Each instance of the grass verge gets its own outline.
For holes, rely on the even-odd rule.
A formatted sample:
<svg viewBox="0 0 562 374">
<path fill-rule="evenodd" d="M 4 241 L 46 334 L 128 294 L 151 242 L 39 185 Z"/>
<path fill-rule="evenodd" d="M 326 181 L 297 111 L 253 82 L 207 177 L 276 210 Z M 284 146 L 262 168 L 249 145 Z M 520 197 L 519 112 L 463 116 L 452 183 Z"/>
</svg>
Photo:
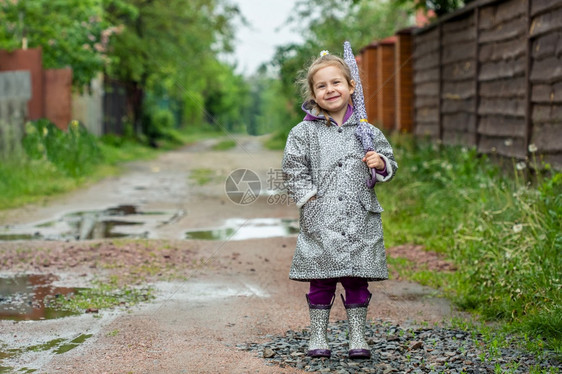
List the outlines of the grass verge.
<svg viewBox="0 0 562 374">
<path fill-rule="evenodd" d="M 49 306 L 58 310 L 73 312 L 83 313 L 84 311 L 93 312 L 103 309 L 110 309 L 116 307 L 129 308 L 143 302 L 146 302 L 154 299 L 153 289 L 149 286 L 139 287 L 135 287 L 127 285 L 121 285 L 117 277 L 115 276 L 106 281 L 97 281 L 93 282 L 92 287 L 78 290 L 69 296 L 59 297 L 50 301 Z"/>
<path fill-rule="evenodd" d="M 410 279 L 441 288 L 460 308 L 477 312 L 487 321 L 500 322 L 502 328 L 525 337 L 535 348 L 551 351 L 562 358 L 562 173 L 551 171 L 545 164 L 546 173 L 539 175 L 531 173 L 525 164 L 513 164 L 510 172 L 501 171 L 499 163 L 477 153 L 474 149 L 434 146 L 401 136 L 391 140 L 400 168 L 393 182 L 377 187 L 377 194 L 385 209 L 383 216 L 386 245 L 391 246 L 408 243 L 421 244 L 428 250 L 444 253 L 455 262 L 458 270 L 451 274 L 416 272 L 409 275 Z"/>
<path fill-rule="evenodd" d="M 224 135 L 215 131 L 203 130 L 198 127 L 191 127 L 181 131 L 174 130 L 173 136 L 158 142 L 158 149 L 149 147 L 127 137 L 105 136 L 99 139 L 95 139 L 81 128 L 73 125 L 67 133 L 59 130 L 53 125 L 42 121 L 26 125 L 27 134 L 22 148 L 7 159 L 0 160 L 0 210 L 14 208 L 31 203 L 40 203 L 52 196 L 71 191 L 120 172 L 120 164 L 130 161 L 144 159 L 152 159 L 164 151 L 204 139 Z"/>
</svg>

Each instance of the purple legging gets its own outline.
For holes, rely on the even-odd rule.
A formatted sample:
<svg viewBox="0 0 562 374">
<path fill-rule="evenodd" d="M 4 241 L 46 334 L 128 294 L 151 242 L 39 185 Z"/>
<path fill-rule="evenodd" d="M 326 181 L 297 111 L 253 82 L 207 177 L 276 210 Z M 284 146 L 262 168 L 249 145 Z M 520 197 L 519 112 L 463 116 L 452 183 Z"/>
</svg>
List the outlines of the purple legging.
<svg viewBox="0 0 562 374">
<path fill-rule="evenodd" d="M 337 283 L 340 282 L 344 288 L 346 295 L 345 299 L 347 304 L 361 304 L 366 303 L 369 299 L 370 293 L 368 289 L 368 284 L 367 279 L 355 277 L 340 277 L 342 278 L 320 279 L 312 280 L 310 283 L 309 299 L 311 304 L 318 305 L 327 305 L 331 302 L 336 290 Z"/>
</svg>

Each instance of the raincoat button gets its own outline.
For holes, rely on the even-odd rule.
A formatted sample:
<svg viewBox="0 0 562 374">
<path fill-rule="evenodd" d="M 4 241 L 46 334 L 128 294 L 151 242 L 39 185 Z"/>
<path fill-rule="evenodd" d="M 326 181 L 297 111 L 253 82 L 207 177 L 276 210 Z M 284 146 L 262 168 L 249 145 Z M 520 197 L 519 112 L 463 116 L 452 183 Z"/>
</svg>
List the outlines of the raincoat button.
<svg viewBox="0 0 562 374">
<path fill-rule="evenodd" d="M 340 161 L 338 164 L 339 167 L 342 167 L 342 163 Z"/>
<path fill-rule="evenodd" d="M 344 130 L 342 128 L 338 128 L 338 132 L 340 133 Z"/>
<path fill-rule="evenodd" d="M 340 201 L 344 200 L 342 199 L 344 198 L 340 196 L 338 199 Z"/>
<path fill-rule="evenodd" d="M 347 234 L 344 232 L 341 233 L 343 237 L 344 236 Z"/>
</svg>

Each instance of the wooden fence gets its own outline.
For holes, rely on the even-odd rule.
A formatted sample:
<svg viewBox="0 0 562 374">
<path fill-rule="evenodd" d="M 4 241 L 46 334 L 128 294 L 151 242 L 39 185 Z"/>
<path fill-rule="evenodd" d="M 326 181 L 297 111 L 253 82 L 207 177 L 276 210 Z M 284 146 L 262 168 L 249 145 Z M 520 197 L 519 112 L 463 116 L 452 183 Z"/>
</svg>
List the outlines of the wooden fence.
<svg viewBox="0 0 562 374">
<path fill-rule="evenodd" d="M 0 159 L 5 158 L 20 148 L 22 136 L 23 137 L 25 121 L 28 115 L 28 102 L 31 97 L 31 79 L 29 71 L 19 71 L 17 72 L 0 72 Z"/>
<path fill-rule="evenodd" d="M 414 134 L 438 139 L 446 144 L 458 144 L 477 147 L 479 152 L 510 157 L 523 160 L 536 151 L 547 162 L 558 168 L 562 168 L 562 0 L 479 0 L 460 10 L 442 18 L 433 24 L 413 32 Z"/>
</svg>

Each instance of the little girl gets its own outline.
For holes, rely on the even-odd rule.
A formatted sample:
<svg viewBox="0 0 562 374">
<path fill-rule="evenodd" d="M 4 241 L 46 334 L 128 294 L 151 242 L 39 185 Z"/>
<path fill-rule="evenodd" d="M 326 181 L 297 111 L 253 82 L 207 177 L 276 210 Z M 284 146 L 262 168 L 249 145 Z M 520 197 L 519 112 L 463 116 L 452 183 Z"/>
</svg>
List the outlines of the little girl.
<svg viewBox="0 0 562 374">
<path fill-rule="evenodd" d="M 349 358 L 370 358 L 370 349 L 364 338 L 367 310 L 371 295 L 368 289 L 368 282 L 387 279 L 388 275 L 380 214 L 382 210 L 374 190 L 367 187 L 365 181 L 369 176 L 369 168 L 375 168 L 377 182 L 385 182 L 393 177 L 397 167 L 391 146 L 380 130 L 373 127 L 374 132 L 373 141 L 376 151 L 364 153 L 362 145 L 355 135 L 359 121 L 350 104 L 350 98 L 354 91 L 356 83 L 352 80 L 350 69 L 343 59 L 324 52 L 307 70 L 306 78 L 301 81 L 306 100 L 302 107 L 306 115 L 303 121 L 292 129 L 287 140 L 282 165 L 288 192 L 300 211 L 300 230 L 289 276 L 293 280 L 310 282 L 310 291 L 306 296 L 309 308 L 311 323 L 308 355 L 314 357 L 330 357 L 331 352 L 327 340 L 327 327 L 337 283 L 341 283 L 345 290 L 346 297 L 342 299 L 347 312 L 350 331 Z"/>
</svg>

